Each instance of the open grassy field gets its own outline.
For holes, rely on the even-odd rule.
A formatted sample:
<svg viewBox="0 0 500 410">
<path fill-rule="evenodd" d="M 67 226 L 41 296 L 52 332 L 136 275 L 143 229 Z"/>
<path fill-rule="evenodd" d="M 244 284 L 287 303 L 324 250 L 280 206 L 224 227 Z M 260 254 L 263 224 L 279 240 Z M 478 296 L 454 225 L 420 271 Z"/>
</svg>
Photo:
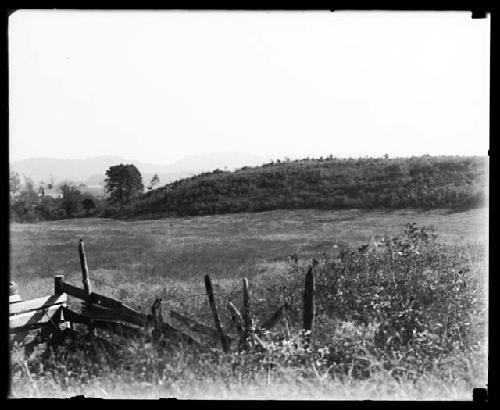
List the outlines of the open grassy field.
<svg viewBox="0 0 500 410">
<path fill-rule="evenodd" d="M 154 285 L 169 288 L 173 283 L 198 282 L 202 285 L 203 276 L 208 273 L 217 281 L 230 282 L 245 277 L 251 278 L 267 271 L 280 268 L 290 255 L 297 254 L 302 260 L 333 254 L 335 244 L 348 244 L 356 247 L 367 243 L 372 236 L 395 235 L 401 232 L 405 223 L 414 222 L 419 226 L 434 225 L 441 241 L 449 243 L 481 243 L 486 245 L 487 235 L 486 212 L 483 208 L 464 212 L 451 213 L 445 210 L 419 211 L 410 210 L 392 211 L 360 211 L 283 210 L 256 213 L 130 221 L 90 218 L 23 224 L 12 224 L 10 230 L 11 265 L 10 276 L 19 284 L 24 298 L 30 298 L 52 290 L 53 276 L 62 274 L 80 283 L 80 271 L 77 247 L 79 238 L 84 238 L 92 279 L 111 284 L 115 292 L 140 283 L 147 287 Z"/>
<path fill-rule="evenodd" d="M 329 261 L 338 257 L 338 249 L 366 244 L 371 236 L 400 235 L 406 223 L 415 222 L 417 226 L 434 225 L 440 244 L 463 258 L 475 276 L 486 275 L 485 252 L 487 245 L 487 209 L 476 209 L 463 212 L 402 210 L 396 211 L 351 211 L 285 210 L 256 213 L 133 221 L 121 221 L 106 219 L 77 219 L 29 224 L 11 224 L 10 255 L 10 278 L 18 283 L 21 295 L 25 299 L 51 294 L 53 290 L 53 275 L 63 274 L 68 282 L 82 286 L 77 247 L 80 237 L 85 240 L 89 268 L 94 290 L 120 299 L 138 310 L 148 312 L 155 297 L 161 296 L 167 304 L 210 325 L 210 312 L 204 292 L 203 276 L 210 273 L 219 302 L 226 298 L 237 300 L 241 291 L 241 279 L 247 276 L 252 286 L 256 317 L 268 313 L 282 302 L 283 291 L 275 291 L 277 284 L 299 284 L 313 257 L 321 261 L 324 272 L 329 271 Z M 394 398 L 398 399 L 429 398 L 471 399 L 471 385 L 484 383 L 485 375 L 478 361 L 468 380 L 451 376 L 446 381 L 421 378 L 418 383 L 387 378 L 379 373 L 367 379 L 321 379 L 315 370 L 315 379 L 278 376 L 268 370 L 250 384 L 239 382 L 230 383 L 221 375 L 216 389 L 208 389 L 204 380 L 182 379 L 167 382 L 159 377 L 153 381 L 130 381 L 130 388 L 112 382 L 113 372 L 89 379 L 82 388 L 76 383 L 32 382 L 32 389 L 22 382 L 22 377 L 13 381 L 13 392 L 18 395 L 42 395 L 49 391 L 56 395 L 89 394 L 112 397 L 122 396 L 125 392 L 143 397 L 169 396 L 276 398 Z M 346 324 L 355 322 L 344 319 L 333 325 L 319 320 L 318 329 L 341 329 L 343 336 L 351 331 L 351 337 L 362 339 L 374 329 L 351 327 Z M 294 267 L 290 260 L 292 254 L 297 255 L 299 263 Z M 178 365 L 188 361 L 184 356 L 176 359 Z M 31 380 L 44 376 L 30 375 Z M 291 384 L 297 393 L 292 397 Z M 223 313 L 223 321 L 227 322 L 227 314 Z"/>
</svg>

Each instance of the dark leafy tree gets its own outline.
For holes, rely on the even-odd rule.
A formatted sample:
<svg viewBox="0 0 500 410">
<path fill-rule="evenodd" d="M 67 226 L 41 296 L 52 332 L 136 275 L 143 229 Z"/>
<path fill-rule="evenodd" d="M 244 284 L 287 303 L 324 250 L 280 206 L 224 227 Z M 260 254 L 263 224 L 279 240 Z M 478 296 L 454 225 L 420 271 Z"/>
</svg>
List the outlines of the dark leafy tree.
<svg viewBox="0 0 500 410">
<path fill-rule="evenodd" d="M 18 173 L 14 171 L 10 171 L 9 182 L 9 191 L 11 195 L 18 193 L 21 188 L 21 186 L 20 177 Z"/>
<path fill-rule="evenodd" d="M 148 190 L 153 190 L 154 188 L 160 181 L 158 174 L 154 174 L 150 182 L 150 185 L 148 186 Z"/>
<path fill-rule="evenodd" d="M 35 208 L 39 218 L 43 220 L 49 220 L 62 219 L 66 217 L 67 215 L 65 210 L 61 208 L 61 199 L 52 198 L 48 196 L 43 196 L 45 197 L 40 198 L 40 202 Z"/>
<path fill-rule="evenodd" d="M 90 211 L 96 209 L 96 203 L 94 199 L 90 197 L 87 197 L 82 200 L 82 204 L 83 208 L 86 212 L 86 216 L 89 216 Z"/>
<path fill-rule="evenodd" d="M 81 201 L 81 194 L 79 190 L 72 183 L 66 182 L 61 184 L 59 188 L 62 194 L 61 208 L 65 210 L 67 217 L 72 217 L 78 210 L 79 205 Z"/>
<path fill-rule="evenodd" d="M 11 204 L 10 215 L 13 220 L 21 222 L 31 222 L 37 220 L 37 216 L 35 209 L 38 203 L 39 199 L 32 180 L 26 176 L 24 177 L 25 183 L 21 190 L 19 195 Z"/>
<path fill-rule="evenodd" d="M 106 172 L 105 186 L 106 191 L 110 193 L 109 199 L 111 203 L 123 205 L 127 204 L 133 199 L 137 198 L 144 188 L 141 174 L 135 165 L 131 164 L 124 165 L 123 163 L 115 166 L 111 166 Z"/>
</svg>

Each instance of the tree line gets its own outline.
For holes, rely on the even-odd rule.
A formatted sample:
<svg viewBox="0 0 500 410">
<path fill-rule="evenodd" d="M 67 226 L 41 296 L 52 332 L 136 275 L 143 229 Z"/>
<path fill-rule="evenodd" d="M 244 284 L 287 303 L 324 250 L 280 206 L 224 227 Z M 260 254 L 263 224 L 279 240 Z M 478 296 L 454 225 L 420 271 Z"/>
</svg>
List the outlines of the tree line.
<svg viewBox="0 0 500 410">
<path fill-rule="evenodd" d="M 18 173 L 11 171 L 9 180 L 10 202 L 10 220 L 18 222 L 33 222 L 43 220 L 52 220 L 78 217 L 101 216 L 119 213 L 121 208 L 139 196 L 144 189 L 140 172 L 134 165 L 119 164 L 111 167 L 106 171 L 105 190 L 107 194 L 103 197 L 98 197 L 86 192 L 81 192 L 77 183 L 69 181 L 62 182 L 50 191 L 56 191 L 56 196 L 46 195 L 43 187 L 36 189 L 34 182 L 28 177 L 24 177 L 24 184 L 21 183 L 21 179 Z M 158 175 L 154 174 L 148 189 L 152 190 L 159 182 Z"/>
<path fill-rule="evenodd" d="M 9 181 L 10 211 L 10 217 L 11 221 L 20 222 L 34 222 L 42 220 L 52 220 L 96 215 L 99 203 L 99 199 L 88 193 L 83 193 L 78 189 L 78 185 L 74 182 L 66 181 L 59 184 L 54 190 L 60 195 L 56 197 L 48 195 L 44 195 L 44 189 L 37 189 L 32 179 L 25 177 L 22 185 L 18 173 L 11 171 Z"/>
</svg>

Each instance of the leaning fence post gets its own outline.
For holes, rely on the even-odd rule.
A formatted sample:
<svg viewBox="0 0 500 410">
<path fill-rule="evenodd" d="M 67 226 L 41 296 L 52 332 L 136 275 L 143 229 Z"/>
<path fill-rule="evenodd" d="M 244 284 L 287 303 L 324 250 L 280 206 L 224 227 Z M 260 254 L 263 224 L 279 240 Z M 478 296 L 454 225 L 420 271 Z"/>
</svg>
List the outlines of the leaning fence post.
<svg viewBox="0 0 500 410">
<path fill-rule="evenodd" d="M 253 329 L 253 321 L 251 316 L 250 299 L 249 287 L 247 278 L 243 278 L 243 307 L 244 305 L 243 314 L 243 319 L 245 327 L 244 335 L 246 341 L 252 333 Z"/>
<path fill-rule="evenodd" d="M 209 302 L 212 312 L 215 324 L 216 329 L 220 335 L 222 347 L 224 352 L 229 352 L 229 343 L 222 329 L 214 298 L 212 285 L 208 274 L 205 277 L 205 286 Z"/>
<path fill-rule="evenodd" d="M 314 285 L 314 270 L 312 265 L 306 274 L 305 279 L 304 300 L 303 323 L 303 328 L 305 332 L 310 332 L 306 334 L 306 346 L 310 346 L 309 345 L 312 339 L 314 320 L 314 291 L 315 293 Z"/>
<path fill-rule="evenodd" d="M 54 278 L 54 294 L 56 295 L 60 295 L 64 293 L 64 276 L 62 275 L 55 275 Z M 64 326 L 69 323 L 70 328 L 72 329 L 73 327 L 72 322 L 69 322 L 65 321 L 64 317 L 63 310 L 61 309 L 58 314 L 58 322 Z M 62 307 L 66 307 L 66 303 L 64 303 Z"/>
<path fill-rule="evenodd" d="M 80 262 L 82 273 L 82 280 L 85 292 L 87 297 L 90 296 L 91 292 L 91 286 L 89 278 L 87 262 L 84 248 L 84 244 L 83 239 L 80 239 L 79 246 L 79 252 Z"/>
<path fill-rule="evenodd" d="M 227 304 L 227 306 L 230 312 L 231 318 L 236 327 L 237 330 L 240 337 L 239 346 L 239 348 L 243 348 L 245 340 L 244 322 L 240 312 L 238 310 L 230 300 Z"/>
<path fill-rule="evenodd" d="M 231 318 L 235 325 L 239 335 L 240 335 L 241 338 L 243 334 L 243 320 L 241 314 L 231 301 L 230 300 L 227 304 L 228 309 L 230 312 Z"/>
<path fill-rule="evenodd" d="M 152 334 L 154 340 L 157 341 L 160 339 L 162 333 L 163 323 L 163 317 L 162 298 L 156 298 L 152 306 L 153 325 L 154 326 Z"/>
</svg>

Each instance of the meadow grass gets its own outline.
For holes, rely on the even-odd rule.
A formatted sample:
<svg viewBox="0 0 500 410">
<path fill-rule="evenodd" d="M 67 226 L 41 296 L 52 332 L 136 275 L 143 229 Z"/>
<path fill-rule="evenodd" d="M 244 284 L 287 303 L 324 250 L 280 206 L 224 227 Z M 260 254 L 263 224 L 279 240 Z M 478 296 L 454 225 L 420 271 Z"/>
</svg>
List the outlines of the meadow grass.
<svg viewBox="0 0 500 410">
<path fill-rule="evenodd" d="M 294 399 L 435 399 L 470 400 L 473 387 L 483 387 L 486 382 L 486 274 L 487 270 L 486 209 L 455 213 L 444 210 L 422 211 L 328 211 L 304 210 L 133 221 L 82 219 L 11 225 L 11 278 L 19 284 L 21 296 L 26 299 L 53 293 L 53 275 L 63 274 L 68 282 L 81 286 L 77 246 L 80 237 L 84 238 L 93 288 L 97 292 L 118 298 L 138 310 L 148 313 L 154 298 L 161 295 L 166 305 L 212 326 L 211 315 L 204 289 L 203 275 L 210 274 L 224 327 L 230 329 L 229 315 L 222 307 L 228 299 L 241 306 L 241 279 L 246 276 L 250 281 L 254 314 L 258 324 L 284 302 L 293 306 L 291 336 L 285 337 L 282 328 L 265 337 L 271 348 L 264 357 L 257 354 L 223 354 L 218 349 L 207 355 L 179 347 L 166 355 L 144 342 L 132 342 L 127 351 L 114 361 L 104 356 L 96 362 L 77 349 L 50 354 L 42 360 L 37 356 L 26 357 L 21 350 L 13 349 L 12 395 L 16 397 L 72 396 L 78 394 L 103 397 L 164 397 Z M 387 247 L 382 255 L 360 255 L 354 250 L 373 236 L 400 236 L 408 222 L 436 227 L 438 242 L 423 246 L 420 253 L 405 257 L 394 257 L 394 249 Z M 315 337 L 319 350 L 312 353 L 304 350 L 300 343 L 300 310 L 304 275 L 313 258 L 317 258 L 317 313 Z M 410 344 L 381 347 L 403 335 L 406 326 L 415 331 Z M 406 281 L 404 286 L 389 286 L 383 282 L 373 285 L 372 280 L 387 280 L 396 274 Z M 425 309 L 410 308 L 408 293 L 425 305 Z M 403 313 L 410 317 L 402 324 L 393 321 Z M 402 249 L 414 239 L 406 234 L 406 242 L 397 244 Z M 299 258 L 296 264 L 289 258 L 292 254 Z M 442 322 L 446 322 L 446 331 L 441 331 Z"/>
</svg>

